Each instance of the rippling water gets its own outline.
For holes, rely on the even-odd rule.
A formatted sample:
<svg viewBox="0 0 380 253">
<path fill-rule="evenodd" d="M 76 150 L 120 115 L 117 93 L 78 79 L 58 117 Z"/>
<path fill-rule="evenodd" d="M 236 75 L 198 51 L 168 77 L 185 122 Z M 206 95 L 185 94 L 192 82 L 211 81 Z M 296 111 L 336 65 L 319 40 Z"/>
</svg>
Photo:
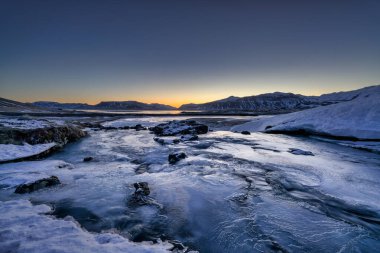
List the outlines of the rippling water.
<svg viewBox="0 0 380 253">
<path fill-rule="evenodd" d="M 176 239 L 193 249 L 202 252 L 376 252 L 380 247 L 380 155 L 311 139 L 256 133 L 248 136 L 225 131 L 214 131 L 200 137 L 198 141 L 163 146 L 152 140 L 154 136 L 147 131 L 120 130 L 116 131 L 92 131 L 91 136 L 69 146 L 47 160 L 62 160 L 73 165 L 73 169 L 57 169 L 53 172 L 61 179 L 63 185 L 54 189 L 41 191 L 25 196 L 15 196 L 10 189 L 0 191 L 1 200 L 16 198 L 29 198 L 35 203 L 47 203 L 55 207 L 54 215 L 61 218 L 71 214 L 88 231 L 114 230 L 135 241 L 162 239 Z M 131 205 L 128 200 L 134 190 L 132 183 L 146 180 L 149 184 L 154 205 L 142 206 Z M 189 157 L 174 165 L 169 165 L 167 161 L 168 153 L 183 150 Z M 287 152 L 289 148 L 298 148 L 313 152 L 315 156 L 295 155 Z M 82 162 L 84 156 L 93 156 L 95 161 L 87 163 Z M 0 180 L 8 177 L 13 173 L 0 173 Z M 146 119 L 142 124 L 148 124 Z"/>
</svg>

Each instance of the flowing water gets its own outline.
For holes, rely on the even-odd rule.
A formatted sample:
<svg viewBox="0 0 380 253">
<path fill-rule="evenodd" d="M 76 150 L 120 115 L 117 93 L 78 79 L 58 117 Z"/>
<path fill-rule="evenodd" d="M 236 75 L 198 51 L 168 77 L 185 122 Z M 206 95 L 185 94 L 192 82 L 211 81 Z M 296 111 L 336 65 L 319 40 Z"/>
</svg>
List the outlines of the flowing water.
<svg viewBox="0 0 380 253">
<path fill-rule="evenodd" d="M 168 145 L 161 145 L 153 140 L 154 135 L 148 131 L 119 130 L 115 131 L 90 131 L 90 136 L 68 146 L 44 161 L 1 165 L 0 184 L 6 185 L 7 180 L 20 172 L 34 174 L 46 167 L 61 179 L 63 185 L 22 196 L 11 193 L 15 190 L 4 187 L 0 192 L 0 200 L 27 198 L 36 204 L 46 203 L 54 207 L 54 215 L 59 218 L 70 215 L 86 229 L 93 232 L 115 231 L 134 241 L 155 240 L 159 238 L 166 240 L 177 240 L 194 250 L 202 252 L 377 252 L 380 248 L 380 155 L 309 138 L 257 133 L 246 135 L 224 131 L 215 131 L 200 136 L 199 140 Z M 131 203 L 130 198 L 134 191 L 133 182 L 148 182 L 150 189 L 151 204 L 142 206 Z M 168 155 L 174 152 L 185 152 L 188 157 L 174 165 L 168 164 Z M 314 156 L 297 155 L 287 152 L 291 147 L 313 152 Z M 141 121 L 143 125 L 155 125 L 157 121 L 166 121 L 161 118 Z M 82 161 L 85 156 L 93 156 L 94 160 L 86 163 Z M 135 118 L 132 123 L 138 123 L 141 119 Z"/>
</svg>

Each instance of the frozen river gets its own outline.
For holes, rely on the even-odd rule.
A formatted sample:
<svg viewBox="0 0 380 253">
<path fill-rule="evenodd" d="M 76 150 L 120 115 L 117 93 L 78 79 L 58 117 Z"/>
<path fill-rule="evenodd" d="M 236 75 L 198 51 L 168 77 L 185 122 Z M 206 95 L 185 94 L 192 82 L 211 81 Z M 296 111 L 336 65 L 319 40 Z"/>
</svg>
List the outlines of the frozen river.
<svg viewBox="0 0 380 253">
<path fill-rule="evenodd" d="M 254 133 L 247 135 L 217 129 L 207 134 L 199 136 L 199 140 L 166 145 L 161 145 L 153 140 L 154 135 L 146 131 L 125 130 L 107 131 L 90 131 L 90 136 L 67 146 L 60 152 L 43 161 L 17 163 L 0 165 L 0 200 L 29 199 L 35 204 L 48 204 L 54 208 L 54 215 L 59 218 L 70 215 L 86 229 L 91 232 L 114 231 L 134 241 L 177 240 L 192 249 L 201 252 L 376 252 L 380 247 L 380 155 L 310 138 Z M 33 177 L 40 178 L 45 175 L 57 175 L 63 185 L 23 195 L 14 194 L 12 186 Z M 152 204 L 140 206 L 132 205 L 129 200 L 134 191 L 134 182 L 149 182 Z M 168 119 L 156 118 L 139 119 L 118 120 L 117 125 L 142 123 L 146 127 Z M 168 155 L 174 152 L 186 152 L 187 158 L 173 165 L 168 164 Z M 310 151 L 315 155 L 298 155 L 288 152 L 292 148 Z M 83 163 L 83 157 L 94 156 L 94 161 Z"/>
</svg>

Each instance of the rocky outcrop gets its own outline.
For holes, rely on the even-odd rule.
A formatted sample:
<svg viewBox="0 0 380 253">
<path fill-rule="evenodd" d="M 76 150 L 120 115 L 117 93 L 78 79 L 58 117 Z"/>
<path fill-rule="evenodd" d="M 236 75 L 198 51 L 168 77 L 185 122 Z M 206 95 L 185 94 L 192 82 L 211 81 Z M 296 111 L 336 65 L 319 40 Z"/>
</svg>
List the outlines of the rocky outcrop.
<svg viewBox="0 0 380 253">
<path fill-rule="evenodd" d="M 75 126 L 71 125 L 67 125 L 63 126 L 55 126 L 43 128 L 31 129 L 4 128 L 0 128 L 0 144 L 20 144 L 27 143 L 32 145 L 37 144 L 49 143 L 54 142 L 58 144 L 63 145 L 67 143 L 75 141 L 85 136 L 86 136 L 86 132 Z"/>
<path fill-rule="evenodd" d="M 60 181 L 57 176 L 52 176 L 48 178 L 44 178 L 31 183 L 25 184 L 20 185 L 16 188 L 15 193 L 20 194 L 30 193 L 47 187 L 51 187 L 62 183 Z"/>
<path fill-rule="evenodd" d="M 168 159 L 169 164 L 174 164 L 181 160 L 186 158 L 187 157 L 185 153 L 182 152 L 180 153 L 169 154 Z"/>
<path fill-rule="evenodd" d="M 179 121 L 175 120 L 167 123 L 163 123 L 158 125 L 154 127 L 149 128 L 153 133 L 159 136 L 168 136 L 185 135 L 189 135 L 206 134 L 209 130 L 207 125 L 201 124 L 193 120 L 185 120 Z"/>
</svg>

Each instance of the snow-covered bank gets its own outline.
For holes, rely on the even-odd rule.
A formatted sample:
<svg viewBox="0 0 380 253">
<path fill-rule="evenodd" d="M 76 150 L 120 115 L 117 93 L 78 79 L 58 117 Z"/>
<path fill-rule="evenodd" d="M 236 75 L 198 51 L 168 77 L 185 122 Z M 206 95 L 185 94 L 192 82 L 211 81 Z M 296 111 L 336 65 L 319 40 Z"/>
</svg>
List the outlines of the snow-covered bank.
<svg viewBox="0 0 380 253">
<path fill-rule="evenodd" d="M 232 128 L 231 131 L 253 131 L 276 132 L 304 132 L 313 134 L 324 135 L 347 138 L 354 138 L 364 140 L 380 140 L 380 86 L 374 86 L 359 95 L 353 100 L 307 110 L 293 113 L 275 116 L 260 118 L 252 121 Z"/>
<path fill-rule="evenodd" d="M 166 252 L 174 246 L 168 243 L 151 244 L 149 243 L 133 243 L 119 235 L 112 233 L 102 233 L 96 234 L 85 231 L 72 219 L 59 220 L 43 214 L 52 211 L 50 207 L 46 205 L 40 205 L 34 206 L 27 200 L 14 200 L 5 202 L 0 201 L 0 238 L 0 244 L 1 252 L 37 252 L 41 253 L 48 252 L 66 252 L 71 253 L 80 252 L 98 252 L 105 253 L 110 252 L 114 253 L 123 252 L 123 253 L 132 252 L 136 253 L 143 252 Z"/>
<path fill-rule="evenodd" d="M 4 144 L 0 144 L 0 163 L 3 162 L 11 161 L 24 158 L 28 158 L 39 155 L 48 151 L 53 148 L 58 144 L 54 143 L 49 143 L 43 144 L 29 145 L 27 142 L 22 145 Z"/>
</svg>

